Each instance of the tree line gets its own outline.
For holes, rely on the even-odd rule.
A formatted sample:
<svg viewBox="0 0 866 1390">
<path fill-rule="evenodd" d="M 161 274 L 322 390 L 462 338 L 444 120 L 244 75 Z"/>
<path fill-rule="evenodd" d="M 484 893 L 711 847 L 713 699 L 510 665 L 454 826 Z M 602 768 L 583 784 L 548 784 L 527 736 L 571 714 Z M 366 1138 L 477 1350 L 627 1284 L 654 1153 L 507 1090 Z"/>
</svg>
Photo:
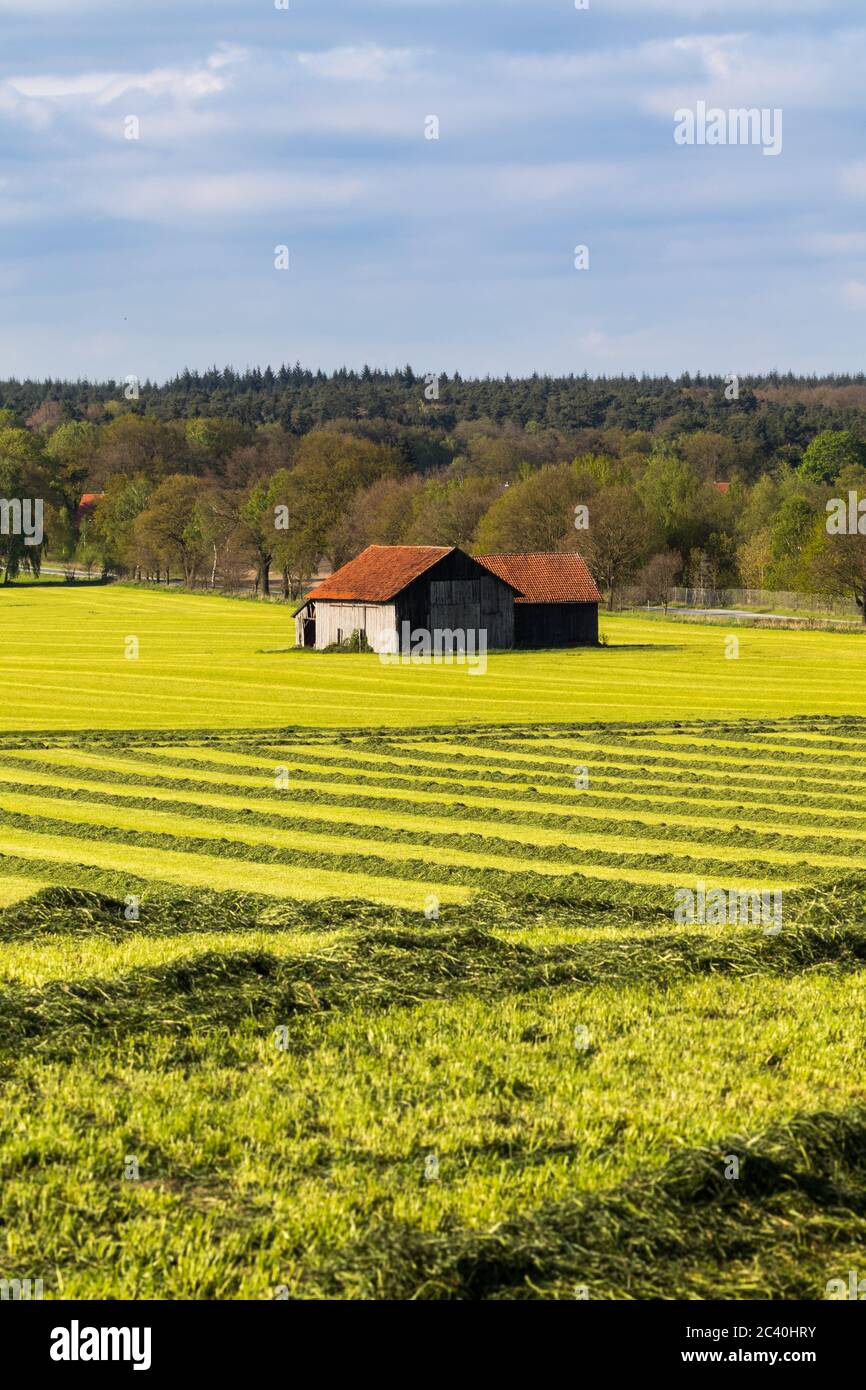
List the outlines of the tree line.
<svg viewBox="0 0 866 1390">
<path fill-rule="evenodd" d="M 578 549 L 585 555 L 610 603 L 625 585 L 640 583 L 648 598 L 664 603 L 675 581 L 706 589 L 736 586 L 845 593 L 863 606 L 866 587 L 865 537 L 828 531 L 827 503 L 853 492 L 866 498 L 866 381 L 804 382 L 794 378 L 767 379 L 760 396 L 741 383 L 739 400 L 724 401 L 724 385 L 686 377 L 677 383 L 630 380 L 619 398 L 617 383 L 572 379 L 560 394 L 610 396 L 603 424 L 582 422 L 572 427 L 516 417 L 525 394 L 553 391 L 550 377 L 521 382 L 459 383 L 512 401 L 512 415 L 467 414 L 446 424 L 424 378 L 410 380 L 403 374 L 369 373 L 371 389 L 413 388 L 413 404 L 386 414 L 341 415 L 299 432 L 276 420 L 246 422 L 238 413 L 162 416 L 172 394 L 128 402 L 108 398 L 91 410 L 85 384 L 42 384 L 43 398 L 34 404 L 20 384 L 28 414 L 7 403 L 0 411 L 0 498 L 40 496 L 45 499 L 45 539 L 39 548 L 0 534 L 0 559 L 7 582 L 23 567 L 38 570 L 44 556 L 105 574 L 233 587 L 239 576 L 253 572 L 260 594 L 269 594 L 274 571 L 286 598 L 295 597 L 323 562 L 336 567 L 369 544 L 456 544 L 475 552 Z M 640 389 L 659 406 L 663 397 L 673 409 L 650 428 L 608 422 L 617 413 L 629 420 Z M 725 428 L 710 428 L 693 413 L 719 385 Z M 768 420 L 795 417 L 797 428 L 767 454 Z M 279 372 L 233 377 L 234 389 L 254 377 L 264 393 L 281 385 Z M 307 389 L 326 393 L 342 378 L 302 372 Z M 188 374 L 178 379 L 188 395 L 222 378 Z M 365 385 L 364 374 L 345 374 L 349 395 Z M 96 494 L 95 506 L 79 509 L 84 493 Z"/>
</svg>

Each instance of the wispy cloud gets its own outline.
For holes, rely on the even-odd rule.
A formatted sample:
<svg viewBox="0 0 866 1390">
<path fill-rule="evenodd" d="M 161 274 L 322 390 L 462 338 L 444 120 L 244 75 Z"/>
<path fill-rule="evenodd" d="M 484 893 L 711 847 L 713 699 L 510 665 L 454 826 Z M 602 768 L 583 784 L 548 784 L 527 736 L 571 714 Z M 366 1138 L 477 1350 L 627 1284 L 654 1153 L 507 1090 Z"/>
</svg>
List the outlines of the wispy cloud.
<svg viewBox="0 0 866 1390">
<path fill-rule="evenodd" d="M 290 173 L 275 169 L 248 173 L 243 172 L 181 175 L 173 174 L 123 178 L 109 187 L 92 186 L 87 196 L 90 205 L 114 217 L 173 225 L 185 219 L 252 219 L 262 214 L 277 213 L 295 220 L 308 214 L 348 206 L 364 192 L 364 181 L 348 174 Z"/>
<path fill-rule="evenodd" d="M 177 101 L 194 100 L 224 92 L 231 81 L 231 68 L 245 61 L 247 55 L 242 49 L 225 47 L 215 51 L 202 63 L 186 68 L 165 67 L 142 72 L 91 72 L 56 75 L 16 75 L 6 79 L 6 86 L 20 96 L 33 101 L 61 101 L 67 99 L 82 99 L 98 106 L 107 105 L 130 93 L 141 93 L 154 98 L 167 98 Z"/>
<path fill-rule="evenodd" d="M 298 62 L 308 72 L 325 79 L 347 82 L 382 82 L 391 77 L 409 75 L 415 67 L 419 55 L 413 49 L 389 49 L 370 44 L 354 47 L 350 46 L 338 47 L 318 52 L 302 52 L 298 54 Z"/>
</svg>

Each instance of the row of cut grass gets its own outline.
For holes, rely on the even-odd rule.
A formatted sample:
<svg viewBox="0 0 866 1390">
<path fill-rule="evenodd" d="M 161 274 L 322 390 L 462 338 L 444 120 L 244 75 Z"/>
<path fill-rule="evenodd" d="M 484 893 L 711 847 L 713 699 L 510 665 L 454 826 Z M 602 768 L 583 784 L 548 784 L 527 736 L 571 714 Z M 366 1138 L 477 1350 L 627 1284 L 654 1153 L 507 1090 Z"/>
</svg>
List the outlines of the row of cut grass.
<svg viewBox="0 0 866 1390">
<path fill-rule="evenodd" d="M 702 1146 L 822 1109 L 840 1111 L 862 1098 L 861 1073 L 837 1062 L 863 1054 L 864 977 L 810 975 L 791 980 L 710 978 L 688 981 L 672 996 L 655 988 L 563 990 L 487 1001 L 468 997 L 380 1015 L 336 1015 L 300 1049 L 279 1052 L 272 1037 L 239 1030 L 222 1040 L 191 1037 L 182 1049 L 153 1032 L 134 1059 L 100 1047 L 62 1064 L 23 1058 L 6 1084 L 1 1214 L 16 1231 L 15 1264 L 21 1271 L 45 1270 L 47 1290 L 69 1297 L 271 1297 L 281 1283 L 299 1292 L 308 1266 L 386 1220 L 428 1232 L 457 1221 L 477 1230 L 581 1192 L 602 1192 L 635 1172 L 659 1170 L 674 1149 Z M 141 1161 L 140 1182 L 123 1181 L 128 1154 Z M 575 1051 L 575 1030 L 588 1030 L 590 1052 Z M 438 1178 L 423 1180 L 430 1154 L 437 1156 Z"/>
<path fill-rule="evenodd" d="M 510 823 L 504 820 L 456 819 L 404 812 L 382 812 L 377 808 L 313 804 L 293 801 L 261 800 L 255 804 L 281 820 L 320 821 L 329 827 L 325 834 L 260 826 L 244 826 L 235 821 L 197 818 L 185 811 L 162 814 L 147 807 L 131 809 L 92 802 L 50 798 L 3 791 L 0 803 L 8 811 L 77 823 L 228 840 L 302 850 L 367 854 L 396 859 L 405 858 L 412 844 L 407 839 L 396 845 L 387 839 L 340 836 L 340 823 L 383 833 L 415 833 L 429 862 L 553 873 L 571 873 L 577 867 L 567 851 L 696 858 L 748 864 L 755 862 L 785 866 L 810 864 L 822 868 L 866 868 L 866 862 L 851 854 L 827 855 L 805 846 L 791 851 L 768 846 L 762 848 L 665 836 L 622 835 L 611 828 L 606 833 Z M 111 793 L 143 800 L 161 800 L 245 813 L 248 809 L 243 797 L 164 791 L 111 784 Z M 429 836 L 451 837 L 459 836 L 492 842 L 483 852 L 465 846 L 458 851 L 430 844 Z M 564 855 L 559 863 L 551 859 L 531 861 L 523 851 L 528 846 L 549 848 Z M 107 792 L 108 788 L 82 782 L 66 784 L 70 790 Z M 497 855 L 494 846 L 512 849 L 510 856 Z"/>
<path fill-rule="evenodd" d="M 612 806 L 595 807 L 582 800 L 580 791 L 575 791 L 573 806 L 531 798 L 483 796 L 467 792 L 450 793 L 352 782 L 322 784 L 315 778 L 293 777 L 285 795 L 285 815 L 301 815 L 328 820 L 327 803 L 338 805 L 341 799 L 354 799 L 371 806 L 369 819 L 388 826 L 388 812 L 376 809 L 375 803 L 402 803 L 406 813 L 395 813 L 402 824 L 416 827 L 419 819 L 444 834 L 452 824 L 442 817 L 423 814 L 425 806 L 497 812 L 531 821 L 543 816 L 572 823 L 612 820 Z M 821 837 L 830 834 L 829 827 L 799 818 L 779 822 L 708 816 L 617 806 L 616 822 L 649 827 L 669 827 L 725 833 L 746 832 L 767 836 Z M 225 774 L 191 766 L 172 765 L 158 774 L 168 780 L 244 788 L 263 793 L 274 778 L 239 773 Z M 91 758 L 71 752 L 60 761 L 62 765 L 142 778 L 154 776 L 146 761 L 95 755 Z M 843 867 L 845 863 L 857 864 L 856 858 L 836 855 L 815 857 L 814 851 L 804 850 L 775 862 L 795 862 L 804 858 L 823 867 Z M 590 847 L 588 838 L 554 830 L 531 842 L 528 835 L 540 833 L 531 827 L 524 837 L 529 842 L 550 844 L 558 841 L 579 849 Z M 472 818 L 477 834 L 521 838 L 507 832 L 507 822 L 486 822 Z M 859 841 L 861 833 L 856 827 L 833 827 L 832 838 Z M 756 857 L 785 856 L 787 852 L 769 846 Z M 300 802 L 299 793 L 315 793 L 318 802 Z M 47 785 L 43 773 L 40 785 Z M 273 798 L 266 803 L 271 810 Z"/>
<path fill-rule="evenodd" d="M 428 895 L 433 894 L 444 903 L 466 901 L 472 890 L 434 880 L 426 883 L 380 877 L 362 872 L 351 873 L 292 865 L 272 865 L 260 862 L 221 858 L 205 854 L 122 845 L 122 867 L 132 876 L 165 883 L 222 891 L 260 893 L 312 901 L 335 896 L 367 898 L 372 901 L 423 911 Z M 0 853 L 22 860 L 43 859 L 56 863 L 113 870 L 118 866 L 119 850 L 117 843 L 83 840 L 72 842 L 66 837 L 0 826 Z"/>
</svg>

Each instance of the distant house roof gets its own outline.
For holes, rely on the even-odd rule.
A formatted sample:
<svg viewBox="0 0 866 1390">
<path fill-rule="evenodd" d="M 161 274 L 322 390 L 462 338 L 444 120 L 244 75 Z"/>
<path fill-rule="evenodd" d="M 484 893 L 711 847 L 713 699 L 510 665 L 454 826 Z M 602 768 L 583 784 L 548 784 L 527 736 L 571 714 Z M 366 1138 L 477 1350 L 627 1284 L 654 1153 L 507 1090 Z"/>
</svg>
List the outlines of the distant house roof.
<svg viewBox="0 0 866 1390">
<path fill-rule="evenodd" d="M 534 553 L 475 556 L 478 562 L 516 589 L 522 597 L 516 598 L 515 603 L 595 603 L 601 601 L 601 596 L 582 557 L 575 552 L 563 553 Z"/>
<path fill-rule="evenodd" d="M 83 493 L 75 511 L 74 518 L 75 523 L 77 524 L 94 510 L 97 505 L 105 496 L 105 492 Z"/>
<path fill-rule="evenodd" d="M 723 493 L 727 493 L 730 488 L 730 482 L 726 481 L 718 481 L 714 483 L 716 489 Z"/>
<path fill-rule="evenodd" d="M 335 571 L 307 594 L 304 603 L 314 600 L 328 600 L 341 602 L 387 602 L 455 548 L 434 546 L 390 546 L 370 545 L 355 558 Z"/>
</svg>

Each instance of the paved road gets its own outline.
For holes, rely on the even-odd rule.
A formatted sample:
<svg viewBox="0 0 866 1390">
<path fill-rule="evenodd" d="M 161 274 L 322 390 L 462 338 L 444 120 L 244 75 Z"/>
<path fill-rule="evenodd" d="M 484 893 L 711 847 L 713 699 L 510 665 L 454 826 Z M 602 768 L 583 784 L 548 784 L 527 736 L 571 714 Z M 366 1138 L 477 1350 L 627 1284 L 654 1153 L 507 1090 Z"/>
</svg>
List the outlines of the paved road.
<svg viewBox="0 0 866 1390">
<path fill-rule="evenodd" d="M 808 616 L 800 615 L 765 613 L 758 613 L 747 610 L 723 609 L 671 608 L 667 611 L 669 615 L 686 614 L 699 617 L 719 617 L 757 621 L 770 620 L 790 622 L 807 622 L 811 620 Z M 826 619 L 858 627 L 862 625 L 859 619 L 844 618 L 830 613 L 824 615 Z"/>
</svg>

